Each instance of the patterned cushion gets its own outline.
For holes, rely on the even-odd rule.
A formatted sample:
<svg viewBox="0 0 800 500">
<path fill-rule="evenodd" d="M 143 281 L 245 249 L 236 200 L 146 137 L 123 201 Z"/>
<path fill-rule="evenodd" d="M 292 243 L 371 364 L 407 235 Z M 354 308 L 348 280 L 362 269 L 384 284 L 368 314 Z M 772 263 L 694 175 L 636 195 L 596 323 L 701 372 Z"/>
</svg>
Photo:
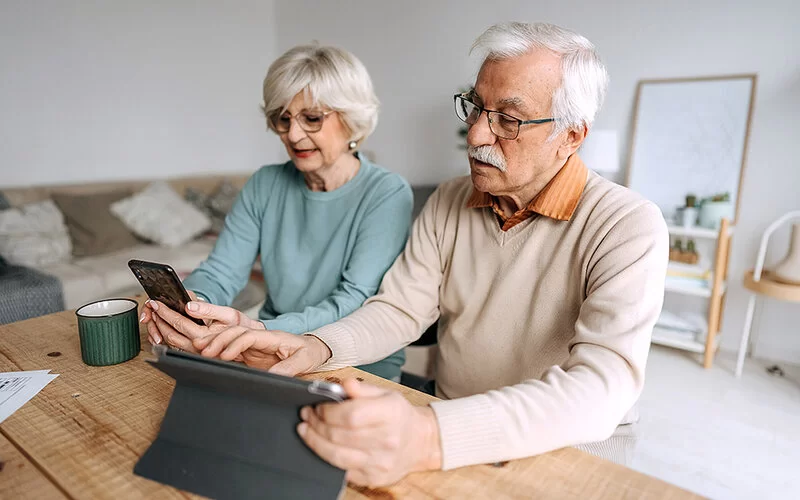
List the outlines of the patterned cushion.
<svg viewBox="0 0 800 500">
<path fill-rule="evenodd" d="M 5 210 L 11 208 L 11 206 L 4 194 L 0 191 L 0 211 Z"/>
<path fill-rule="evenodd" d="M 186 189 L 184 195 L 185 199 L 205 214 L 211 219 L 212 223 L 211 232 L 219 234 L 224 226 L 224 221 L 226 216 L 239 194 L 239 189 L 226 179 L 217 188 L 213 194 L 209 195 L 190 187 Z"/>
<path fill-rule="evenodd" d="M 62 214 L 51 199 L 42 202 L 29 204 L 19 208 L 13 208 L 0 211 L 0 255 L 4 256 L 10 263 L 30 267 L 39 267 L 66 261 L 70 258 L 72 247 Z"/>
<path fill-rule="evenodd" d="M 137 235 L 164 246 L 175 247 L 185 244 L 208 230 L 211 226 L 211 221 L 205 214 L 183 199 L 165 182 L 159 181 L 149 185 L 141 192 L 112 204 L 110 208 L 111 212 L 118 217 Z"/>
</svg>

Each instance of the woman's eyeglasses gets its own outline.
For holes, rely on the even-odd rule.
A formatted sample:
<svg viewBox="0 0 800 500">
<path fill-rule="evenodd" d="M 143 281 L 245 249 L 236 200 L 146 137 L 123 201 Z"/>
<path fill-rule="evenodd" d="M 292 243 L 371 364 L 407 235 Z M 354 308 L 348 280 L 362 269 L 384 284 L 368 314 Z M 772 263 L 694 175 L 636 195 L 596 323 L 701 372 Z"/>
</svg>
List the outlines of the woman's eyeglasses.
<svg viewBox="0 0 800 500">
<path fill-rule="evenodd" d="M 303 110 L 291 116 L 288 112 L 281 112 L 277 111 L 268 116 L 268 120 L 271 127 L 276 133 L 286 133 L 289 131 L 292 119 L 296 120 L 299 126 L 306 132 L 318 132 L 322 127 L 325 117 L 335 111 Z"/>
</svg>

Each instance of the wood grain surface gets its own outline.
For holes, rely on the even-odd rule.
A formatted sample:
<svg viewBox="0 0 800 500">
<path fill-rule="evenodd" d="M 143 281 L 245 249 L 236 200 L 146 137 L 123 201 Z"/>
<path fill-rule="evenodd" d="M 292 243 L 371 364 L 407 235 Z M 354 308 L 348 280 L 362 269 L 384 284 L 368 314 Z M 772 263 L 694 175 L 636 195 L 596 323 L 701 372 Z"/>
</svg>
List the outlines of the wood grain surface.
<svg viewBox="0 0 800 500">
<path fill-rule="evenodd" d="M 93 499 L 154 498 L 198 498 L 194 495 L 133 475 L 133 466 L 155 438 L 174 386 L 172 379 L 144 362 L 151 357 L 144 328 L 141 333 L 143 352 L 133 360 L 111 367 L 90 367 L 81 362 L 75 312 L 67 311 L 0 327 L 0 372 L 49 369 L 60 376 L 0 425 L 0 458 L 6 464 L 0 474 L 0 498 L 89 498 Z M 384 488 L 349 487 L 343 496 L 348 499 L 445 498 L 489 498 L 674 499 L 699 497 L 669 484 L 574 449 L 568 448 L 539 456 L 500 464 L 472 466 L 455 470 L 413 474 L 394 485 Z M 306 376 L 336 382 L 350 377 L 399 391 L 414 404 L 423 406 L 435 398 L 352 368 Z"/>
</svg>

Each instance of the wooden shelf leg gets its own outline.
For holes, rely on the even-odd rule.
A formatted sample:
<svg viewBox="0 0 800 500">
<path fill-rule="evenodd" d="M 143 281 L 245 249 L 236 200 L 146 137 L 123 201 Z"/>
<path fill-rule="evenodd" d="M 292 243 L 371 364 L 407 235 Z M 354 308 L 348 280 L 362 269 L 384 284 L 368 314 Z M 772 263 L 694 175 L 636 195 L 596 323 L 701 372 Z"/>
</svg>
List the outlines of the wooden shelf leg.
<svg viewBox="0 0 800 500">
<path fill-rule="evenodd" d="M 749 301 L 747 310 L 742 334 L 738 353 L 735 374 L 737 378 L 741 378 L 744 361 L 748 346 L 751 331 L 752 323 L 756 301 L 756 295 L 752 294 Z"/>
<path fill-rule="evenodd" d="M 706 343 L 704 355 L 704 368 L 708 369 L 711 368 L 716 351 L 716 344 L 715 339 L 720 327 L 722 308 L 722 304 L 724 296 L 722 291 L 724 278 L 726 273 L 727 259 L 729 247 L 729 240 L 728 231 L 729 221 L 724 217 L 721 221 L 716 250 L 715 259 L 713 280 L 709 305 L 707 327 Z"/>
</svg>

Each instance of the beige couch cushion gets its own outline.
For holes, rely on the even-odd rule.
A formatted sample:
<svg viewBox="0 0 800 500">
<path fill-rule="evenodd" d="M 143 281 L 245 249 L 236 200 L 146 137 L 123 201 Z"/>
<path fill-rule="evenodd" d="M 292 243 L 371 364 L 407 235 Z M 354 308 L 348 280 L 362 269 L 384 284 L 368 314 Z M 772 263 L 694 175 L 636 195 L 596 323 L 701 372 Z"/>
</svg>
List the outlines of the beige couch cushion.
<svg viewBox="0 0 800 500">
<path fill-rule="evenodd" d="M 144 292 L 127 265 L 129 259 L 137 259 L 169 264 L 179 273 L 191 271 L 207 257 L 214 245 L 214 239 L 202 238 L 190 242 L 178 248 L 170 248 L 153 245 L 143 244 L 104 255 L 77 259 L 71 263 L 42 268 L 44 272 L 57 276 L 62 282 L 66 309 L 71 309 L 92 301 L 104 298 L 128 296 Z"/>
<path fill-rule="evenodd" d="M 68 228 L 73 248 L 72 253 L 74 257 L 84 257 L 104 254 L 137 245 L 140 242 L 121 220 L 114 216 L 109 209 L 111 204 L 124 198 L 131 194 L 130 190 L 121 189 L 104 193 L 88 194 L 53 193 L 52 198 L 63 214 Z"/>
</svg>

